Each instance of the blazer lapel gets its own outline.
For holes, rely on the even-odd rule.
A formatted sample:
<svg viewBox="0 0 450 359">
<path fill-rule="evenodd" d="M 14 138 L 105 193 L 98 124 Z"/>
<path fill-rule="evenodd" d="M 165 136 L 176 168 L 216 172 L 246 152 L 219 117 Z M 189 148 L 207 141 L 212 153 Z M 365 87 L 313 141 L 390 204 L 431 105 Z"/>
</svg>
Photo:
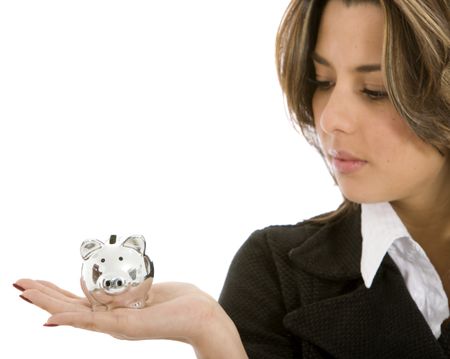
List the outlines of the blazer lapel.
<svg viewBox="0 0 450 359">
<path fill-rule="evenodd" d="M 360 271 L 361 245 L 360 210 L 336 222 L 325 225 L 313 234 L 299 246 L 290 251 L 289 257 L 297 271 L 300 294 L 302 302 L 301 306 L 288 313 L 284 319 L 285 327 L 306 341 L 311 343 L 337 358 L 447 358 L 416 305 L 410 296 L 400 272 L 390 257 L 386 255 L 370 289 L 365 288 Z"/>
</svg>

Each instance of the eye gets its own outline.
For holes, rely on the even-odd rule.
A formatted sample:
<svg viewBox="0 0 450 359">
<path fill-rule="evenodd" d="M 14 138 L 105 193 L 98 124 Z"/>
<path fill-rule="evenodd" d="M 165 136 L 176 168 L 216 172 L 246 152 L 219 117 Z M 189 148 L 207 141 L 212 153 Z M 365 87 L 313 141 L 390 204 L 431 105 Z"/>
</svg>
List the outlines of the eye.
<svg viewBox="0 0 450 359">
<path fill-rule="evenodd" d="M 102 258 L 101 261 L 103 264 L 105 262 L 105 258 Z"/>
<path fill-rule="evenodd" d="M 362 91 L 369 99 L 374 100 L 379 100 L 386 99 L 388 96 L 387 92 L 381 91 L 375 91 L 367 89 L 362 90 Z"/>
<path fill-rule="evenodd" d="M 308 81 L 313 84 L 316 88 L 316 89 L 323 90 L 327 90 L 331 88 L 334 84 L 332 81 L 322 81 L 315 79 L 309 78 Z"/>
<path fill-rule="evenodd" d="M 123 257 L 119 257 L 119 261 L 123 261 Z"/>
</svg>

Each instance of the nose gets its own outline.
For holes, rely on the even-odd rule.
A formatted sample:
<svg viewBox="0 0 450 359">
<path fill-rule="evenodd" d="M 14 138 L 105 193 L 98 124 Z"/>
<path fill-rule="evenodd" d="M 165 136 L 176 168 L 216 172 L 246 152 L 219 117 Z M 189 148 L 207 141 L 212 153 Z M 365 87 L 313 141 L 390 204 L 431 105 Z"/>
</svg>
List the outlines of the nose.
<svg viewBox="0 0 450 359">
<path fill-rule="evenodd" d="M 104 279 L 103 282 L 103 286 L 106 291 L 120 291 L 125 285 L 125 281 L 123 278 L 119 277 L 114 277 L 116 278 L 108 279 Z"/>
<path fill-rule="evenodd" d="M 356 122 L 356 106 L 355 101 L 352 101 L 351 96 L 345 89 L 342 89 L 336 86 L 328 97 L 322 100 L 322 112 L 320 113 L 319 122 L 320 129 L 327 134 L 333 134 L 340 132 L 349 134 L 355 132 Z"/>
</svg>

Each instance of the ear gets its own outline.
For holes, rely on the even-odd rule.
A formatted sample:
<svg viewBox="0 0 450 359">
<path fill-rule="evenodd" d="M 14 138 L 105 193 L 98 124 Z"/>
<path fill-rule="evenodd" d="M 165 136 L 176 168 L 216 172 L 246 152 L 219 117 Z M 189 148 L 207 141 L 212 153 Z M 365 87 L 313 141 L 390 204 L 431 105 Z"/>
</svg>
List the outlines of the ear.
<svg viewBox="0 0 450 359">
<path fill-rule="evenodd" d="M 121 245 L 124 247 L 133 249 L 137 251 L 142 255 L 144 255 L 145 251 L 146 243 L 144 237 L 141 235 L 134 235 L 136 236 L 131 236 L 126 239 Z"/>
<path fill-rule="evenodd" d="M 95 239 L 90 239 L 92 240 L 85 240 L 81 245 L 80 249 L 80 253 L 83 259 L 86 260 L 96 251 L 102 248 L 104 244 L 104 243 L 100 241 Z"/>
</svg>

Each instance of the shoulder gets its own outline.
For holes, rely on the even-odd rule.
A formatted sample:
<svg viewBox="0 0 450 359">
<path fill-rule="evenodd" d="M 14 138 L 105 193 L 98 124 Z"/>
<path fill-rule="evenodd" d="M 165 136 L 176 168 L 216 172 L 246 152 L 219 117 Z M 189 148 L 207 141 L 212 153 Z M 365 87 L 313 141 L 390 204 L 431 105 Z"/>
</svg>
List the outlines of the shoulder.
<svg viewBox="0 0 450 359">
<path fill-rule="evenodd" d="M 267 289 L 267 293 L 272 293 L 276 288 L 280 289 L 286 281 L 286 277 L 292 275 L 292 262 L 290 256 L 292 252 L 299 248 L 318 231 L 326 225 L 313 223 L 309 219 L 295 224 L 275 225 L 268 226 L 254 231 L 242 245 L 236 253 L 229 267 L 224 289 L 232 287 L 231 283 L 239 283 L 239 287 L 244 284 L 250 287 L 266 285 L 270 282 L 270 289 Z"/>
<path fill-rule="evenodd" d="M 276 332 L 284 333 L 282 320 L 287 311 L 292 309 L 299 301 L 296 277 L 296 272 L 293 267 L 290 257 L 290 253 L 300 247 L 324 227 L 327 223 L 318 224 L 307 220 L 296 224 L 280 225 L 273 225 L 254 231 L 242 245 L 235 255 L 231 263 L 218 301 L 237 325 L 241 334 L 245 337 L 245 333 L 252 333 L 266 327 L 268 333 Z M 257 324 L 257 328 L 252 327 Z"/>
<path fill-rule="evenodd" d="M 288 255 L 291 250 L 299 246 L 303 243 L 310 237 L 327 225 L 325 222 L 319 223 L 313 221 L 315 217 L 295 224 L 272 225 L 259 229 L 255 230 L 243 244 L 236 254 L 237 259 L 242 256 L 257 255 L 263 254 L 267 256 L 271 256 L 275 253 Z"/>
<path fill-rule="evenodd" d="M 360 209 L 358 209 L 331 221 L 316 221 L 316 217 L 292 225 L 273 225 L 254 231 L 237 252 L 233 261 L 238 267 L 247 266 L 249 262 L 254 266 L 266 270 L 270 268 L 286 273 L 285 269 L 289 269 L 294 266 L 307 272 L 327 276 L 335 276 L 344 270 L 356 276 L 357 269 L 355 264 L 360 256 L 361 250 Z"/>
</svg>

